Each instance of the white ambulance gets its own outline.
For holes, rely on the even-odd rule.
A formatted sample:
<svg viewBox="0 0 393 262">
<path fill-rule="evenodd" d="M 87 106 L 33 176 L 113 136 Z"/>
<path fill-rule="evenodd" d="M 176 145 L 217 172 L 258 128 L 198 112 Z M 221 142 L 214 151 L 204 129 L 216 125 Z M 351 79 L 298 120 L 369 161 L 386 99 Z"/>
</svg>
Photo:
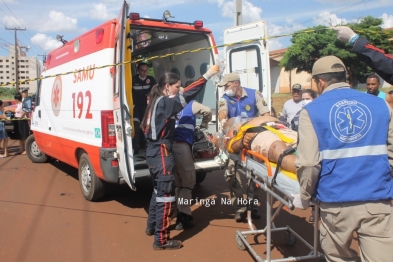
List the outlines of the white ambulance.
<svg viewBox="0 0 393 262">
<path fill-rule="evenodd" d="M 38 89 L 31 125 L 33 133 L 26 141 L 27 154 L 31 161 L 37 163 L 46 162 L 49 157 L 57 159 L 78 169 L 80 187 L 83 195 L 87 200 L 94 201 L 104 196 L 106 183 L 127 183 L 134 191 L 137 178 L 150 176 L 143 150 L 134 156 L 132 147 L 133 123 L 132 75 L 136 74 L 136 63 L 131 62 L 141 58 L 150 59 L 156 80 L 165 72 L 173 72 L 179 75 L 184 86 L 199 78 L 218 58 L 218 51 L 211 31 L 203 26 L 202 21 L 186 22 L 169 21 L 166 17 L 159 19 L 142 18 L 136 13 L 128 13 L 129 6 L 125 1 L 118 18 L 109 21 L 66 43 L 61 47 L 51 52 L 47 57 L 44 70 Z M 252 41 L 245 45 L 236 44 L 227 49 L 227 70 L 239 72 L 246 86 L 257 88 L 270 100 L 269 69 L 268 54 L 265 41 Z M 265 37 L 266 32 L 264 22 L 225 30 L 225 41 L 236 42 L 247 39 Z M 217 103 L 220 94 L 216 90 L 213 81 L 209 80 L 204 90 L 198 95 L 197 100 L 213 109 L 215 121 Z M 195 161 L 198 182 L 202 181 L 207 172 L 224 168 L 212 158 Z M 217 123 L 213 120 L 208 129 L 212 132 L 217 130 Z M 203 157 L 215 155 L 211 152 L 204 152 Z"/>
</svg>

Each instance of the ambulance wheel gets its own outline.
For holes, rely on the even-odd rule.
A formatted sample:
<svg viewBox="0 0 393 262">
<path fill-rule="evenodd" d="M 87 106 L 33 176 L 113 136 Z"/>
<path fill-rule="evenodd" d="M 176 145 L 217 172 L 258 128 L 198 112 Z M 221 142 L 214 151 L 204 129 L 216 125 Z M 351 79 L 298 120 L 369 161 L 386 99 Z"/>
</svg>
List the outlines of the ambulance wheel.
<svg viewBox="0 0 393 262">
<path fill-rule="evenodd" d="M 26 140 L 25 145 L 26 149 L 26 153 L 29 159 L 34 163 L 43 163 L 47 161 L 48 159 L 48 157 L 38 148 L 34 135 L 30 135 Z"/>
<path fill-rule="evenodd" d="M 86 200 L 93 201 L 99 200 L 103 197 L 105 193 L 104 182 L 99 179 L 96 175 L 92 166 L 89 158 L 87 154 L 83 153 L 80 157 L 79 161 L 79 165 L 78 172 L 79 182 L 82 193 Z"/>
<path fill-rule="evenodd" d="M 235 238 L 236 239 L 237 245 L 239 249 L 244 251 L 245 249 L 246 251 L 246 247 L 240 237 L 236 235 Z"/>
<path fill-rule="evenodd" d="M 201 183 L 205 180 L 207 173 L 208 172 L 196 172 L 196 184 L 200 184 Z"/>
</svg>

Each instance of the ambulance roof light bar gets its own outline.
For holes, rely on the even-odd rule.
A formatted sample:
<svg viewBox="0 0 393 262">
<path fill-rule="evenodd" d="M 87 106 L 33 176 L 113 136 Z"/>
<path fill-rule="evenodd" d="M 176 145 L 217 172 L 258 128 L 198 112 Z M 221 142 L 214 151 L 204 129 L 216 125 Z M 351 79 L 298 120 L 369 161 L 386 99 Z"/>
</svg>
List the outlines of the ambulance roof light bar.
<svg viewBox="0 0 393 262">
<path fill-rule="evenodd" d="M 175 17 L 171 16 L 170 11 L 166 10 L 163 15 L 163 18 L 161 19 L 145 18 L 141 18 L 139 13 L 130 13 L 128 17 L 131 20 L 139 20 L 152 21 L 161 22 L 172 23 L 185 24 L 193 26 L 197 29 L 202 28 L 203 26 L 203 21 L 199 20 L 194 21 L 193 23 L 187 22 L 172 21 L 168 21 L 169 18 L 173 18 Z"/>
<path fill-rule="evenodd" d="M 193 24 L 196 29 L 202 28 L 203 26 L 203 21 L 199 20 L 195 20 Z"/>
<path fill-rule="evenodd" d="M 138 13 L 130 13 L 129 16 L 130 19 L 133 20 L 140 20 L 140 14 Z"/>
</svg>

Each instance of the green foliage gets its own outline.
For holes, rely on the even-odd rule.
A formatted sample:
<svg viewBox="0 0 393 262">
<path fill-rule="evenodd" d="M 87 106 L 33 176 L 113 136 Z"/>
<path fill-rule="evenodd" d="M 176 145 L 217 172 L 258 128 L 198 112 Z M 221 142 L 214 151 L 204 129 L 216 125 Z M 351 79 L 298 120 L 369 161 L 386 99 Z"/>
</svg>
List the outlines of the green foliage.
<svg viewBox="0 0 393 262">
<path fill-rule="evenodd" d="M 337 39 L 335 32 L 326 26 L 316 26 L 294 33 L 291 40 L 292 44 L 288 49 L 279 65 L 287 71 L 295 69 L 297 73 L 304 71 L 311 73 L 312 67 L 315 61 L 323 56 L 334 55 L 340 58 L 346 66 L 352 85 L 356 86 L 358 82 L 365 83 L 367 75 L 373 71 L 358 59 L 356 54 L 350 51 L 352 47 L 347 43 L 344 43 Z M 357 23 L 346 24 L 362 37 L 368 39 L 369 43 L 383 50 L 387 53 L 393 53 L 393 47 L 390 43 L 389 38 L 392 33 L 383 31 L 381 27 L 382 19 L 367 16 L 363 18 Z"/>
<path fill-rule="evenodd" d="M 0 88 L 0 100 L 7 100 L 14 99 L 14 95 L 16 94 L 16 90 L 15 88 L 1 87 Z"/>
</svg>

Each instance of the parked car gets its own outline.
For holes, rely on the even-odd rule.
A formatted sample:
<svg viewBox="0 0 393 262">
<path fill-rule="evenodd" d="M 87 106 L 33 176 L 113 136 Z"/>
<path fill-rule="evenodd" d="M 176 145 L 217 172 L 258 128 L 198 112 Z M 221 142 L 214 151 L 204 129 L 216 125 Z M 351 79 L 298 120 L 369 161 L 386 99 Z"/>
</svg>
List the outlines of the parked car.
<svg viewBox="0 0 393 262">
<path fill-rule="evenodd" d="M 6 107 L 11 105 L 15 105 L 15 100 L 2 100 L 3 102 L 3 106 Z"/>
</svg>

